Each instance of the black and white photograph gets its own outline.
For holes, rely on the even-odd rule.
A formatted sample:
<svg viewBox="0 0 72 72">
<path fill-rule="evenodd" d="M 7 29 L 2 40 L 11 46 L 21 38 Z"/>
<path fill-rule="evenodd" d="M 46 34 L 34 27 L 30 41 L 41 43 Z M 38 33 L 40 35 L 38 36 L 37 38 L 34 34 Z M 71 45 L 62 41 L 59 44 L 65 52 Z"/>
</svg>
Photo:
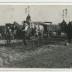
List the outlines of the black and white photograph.
<svg viewBox="0 0 72 72">
<path fill-rule="evenodd" d="M 72 68 L 72 5 L 0 5 L 0 68 Z"/>
</svg>

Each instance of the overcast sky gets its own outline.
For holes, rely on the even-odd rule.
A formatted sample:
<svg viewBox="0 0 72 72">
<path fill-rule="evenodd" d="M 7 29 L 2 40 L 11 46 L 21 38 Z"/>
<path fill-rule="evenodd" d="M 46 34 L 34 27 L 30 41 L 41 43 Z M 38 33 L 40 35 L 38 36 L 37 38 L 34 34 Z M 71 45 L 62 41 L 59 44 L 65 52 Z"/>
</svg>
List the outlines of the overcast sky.
<svg viewBox="0 0 72 72">
<path fill-rule="evenodd" d="M 66 8 L 68 9 L 68 21 L 71 20 L 72 20 L 72 6 L 68 5 L 70 6 L 67 6 L 63 5 L 65 6 L 60 5 L 62 6 L 58 5 L 31 5 L 30 8 L 30 14 L 32 18 L 32 21 L 43 21 L 41 22 L 46 21 L 50 21 L 54 23 L 52 24 L 57 24 L 62 21 L 62 10 Z M 13 21 L 17 21 L 20 25 L 22 21 L 25 20 L 26 16 L 28 15 L 26 14 L 25 13 L 25 8 L 28 6 L 24 5 L 0 5 L 0 25 L 4 25 L 6 23 L 10 23 L 8 22 L 13 23 Z"/>
</svg>

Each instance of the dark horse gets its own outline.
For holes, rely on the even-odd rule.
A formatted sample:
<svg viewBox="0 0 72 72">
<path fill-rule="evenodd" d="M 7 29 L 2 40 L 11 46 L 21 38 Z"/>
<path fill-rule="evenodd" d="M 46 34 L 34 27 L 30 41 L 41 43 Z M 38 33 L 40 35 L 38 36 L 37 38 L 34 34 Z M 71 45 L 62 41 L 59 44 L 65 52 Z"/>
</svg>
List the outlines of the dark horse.
<svg viewBox="0 0 72 72">
<path fill-rule="evenodd" d="M 64 32 L 65 33 L 67 37 L 68 43 L 71 43 L 72 35 L 72 22 L 70 22 L 67 24 L 63 19 L 63 22 L 61 24 L 61 28 L 62 32 Z"/>
<path fill-rule="evenodd" d="M 22 25 L 20 25 L 16 22 L 14 22 L 15 28 L 16 29 L 16 33 L 15 37 L 16 39 L 20 39 L 23 40 L 24 45 L 28 45 L 27 44 L 26 40 L 30 40 L 30 38 L 34 35 L 35 31 L 34 29 L 30 28 L 30 27 L 27 22 L 23 22 L 25 23 Z"/>
<path fill-rule="evenodd" d="M 13 30 L 14 26 L 14 25 L 10 23 L 7 23 L 5 26 L 5 39 L 7 40 L 7 44 L 11 44 L 10 43 L 14 36 L 13 37 L 14 28 Z"/>
<path fill-rule="evenodd" d="M 23 40 L 24 45 L 27 45 L 26 38 L 26 34 L 25 36 L 26 32 L 21 30 L 17 30 L 16 33 L 15 37 L 16 39 L 20 39 Z"/>
<path fill-rule="evenodd" d="M 14 37 L 15 39 L 19 39 L 23 40 L 24 45 L 27 45 L 26 38 L 26 32 L 21 29 L 25 28 L 21 26 L 16 22 L 12 23 L 14 24 L 15 30 L 16 31 Z"/>
<path fill-rule="evenodd" d="M 69 22 L 67 26 L 67 32 L 66 30 L 68 41 L 70 43 L 71 43 L 72 35 L 72 22 Z"/>
</svg>

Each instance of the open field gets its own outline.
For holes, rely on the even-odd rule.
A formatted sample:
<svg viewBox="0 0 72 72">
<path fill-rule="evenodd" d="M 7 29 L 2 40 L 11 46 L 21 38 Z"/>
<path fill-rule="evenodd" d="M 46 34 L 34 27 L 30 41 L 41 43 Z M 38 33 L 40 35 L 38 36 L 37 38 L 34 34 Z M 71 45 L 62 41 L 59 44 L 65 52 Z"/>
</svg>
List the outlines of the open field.
<svg viewBox="0 0 72 72">
<path fill-rule="evenodd" d="M 16 44 L 14 45 L 16 46 L 8 47 L 4 46 L 0 46 L 0 67 L 3 67 L 1 68 L 5 67 L 14 68 L 14 67 L 19 68 L 68 68 L 72 67 L 72 44 L 71 44 L 67 46 L 65 46 L 65 42 L 64 40 L 62 41 L 58 40 L 54 39 L 56 40 L 50 40 L 53 42 L 49 42 L 48 44 L 48 42 L 44 45 L 41 44 L 40 46 L 29 46 L 31 47 L 27 46 L 25 47 L 22 42 L 20 42 Z M 34 48 L 31 48 L 32 47 Z"/>
</svg>

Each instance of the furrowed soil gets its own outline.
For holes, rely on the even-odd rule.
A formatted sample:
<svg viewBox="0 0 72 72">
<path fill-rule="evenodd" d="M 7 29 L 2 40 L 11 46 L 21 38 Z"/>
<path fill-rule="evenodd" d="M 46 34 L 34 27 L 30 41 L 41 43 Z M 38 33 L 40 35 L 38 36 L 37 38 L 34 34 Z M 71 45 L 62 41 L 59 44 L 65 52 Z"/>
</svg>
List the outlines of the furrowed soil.
<svg viewBox="0 0 72 72">
<path fill-rule="evenodd" d="M 65 41 L 56 41 L 55 43 L 55 40 L 53 44 L 53 42 L 45 45 L 34 48 L 35 47 L 31 48 L 32 47 L 28 48 L 21 43 L 21 42 L 14 46 L 15 47 L 11 46 L 13 47 L 0 46 L 0 67 L 5 68 L 3 67 L 8 68 L 71 68 L 72 66 L 72 42 L 70 45 L 66 46 L 65 45 Z"/>
</svg>

